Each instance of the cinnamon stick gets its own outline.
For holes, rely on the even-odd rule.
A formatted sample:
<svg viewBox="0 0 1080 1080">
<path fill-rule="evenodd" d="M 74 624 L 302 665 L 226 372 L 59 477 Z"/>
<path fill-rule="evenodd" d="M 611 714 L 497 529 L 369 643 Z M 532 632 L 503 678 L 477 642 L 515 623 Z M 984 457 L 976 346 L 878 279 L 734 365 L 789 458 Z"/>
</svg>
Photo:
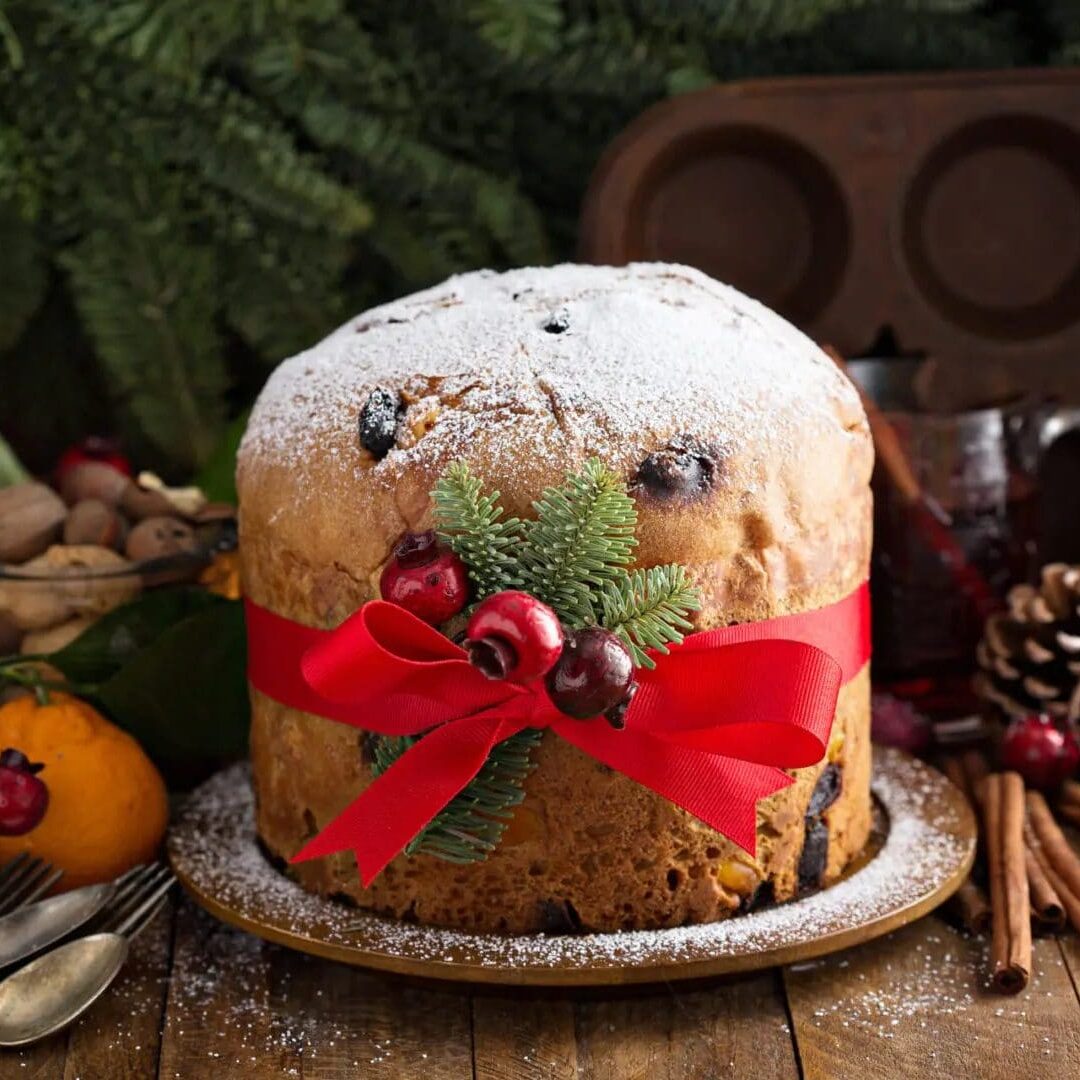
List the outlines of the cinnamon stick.
<svg viewBox="0 0 1080 1080">
<path fill-rule="evenodd" d="M 1030 846 L 1025 850 L 1026 868 L 1031 908 L 1033 919 L 1040 929 L 1049 933 L 1056 933 L 1064 928 L 1066 921 L 1066 913 L 1060 897 L 1039 863 L 1034 851 Z"/>
<path fill-rule="evenodd" d="M 991 951 L 993 988 L 1002 993 L 1016 993 L 1026 987 L 1031 973 L 1031 944 L 1030 905 L 1023 830 L 1024 822 L 1024 788 L 1022 779 L 1017 772 L 988 774 L 982 785 L 982 807 L 985 825 L 985 838 L 989 868 L 992 927 Z"/>
<path fill-rule="evenodd" d="M 969 877 L 960 887 L 950 900 L 950 909 L 961 926 L 971 934 L 981 935 L 992 927 L 992 914 L 989 901 L 984 891 Z"/>
<path fill-rule="evenodd" d="M 1036 791 L 1028 791 L 1026 799 L 1028 816 L 1034 833 L 1045 856 L 1046 861 L 1068 890 L 1080 899 L 1080 859 L 1055 821 L 1043 795 Z"/>
<path fill-rule="evenodd" d="M 1036 846 L 1032 850 L 1038 863 L 1048 882 L 1057 895 L 1066 913 L 1068 921 L 1076 931 L 1080 931 L 1080 898 L 1071 893 L 1049 863 L 1041 847 Z"/>
</svg>

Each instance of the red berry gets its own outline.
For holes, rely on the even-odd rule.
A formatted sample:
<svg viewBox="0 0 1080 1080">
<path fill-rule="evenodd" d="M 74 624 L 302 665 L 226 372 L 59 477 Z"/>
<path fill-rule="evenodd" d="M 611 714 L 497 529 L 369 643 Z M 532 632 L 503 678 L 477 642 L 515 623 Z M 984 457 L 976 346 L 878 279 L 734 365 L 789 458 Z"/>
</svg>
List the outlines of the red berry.
<svg viewBox="0 0 1080 1080">
<path fill-rule="evenodd" d="M 631 683 L 624 698 L 619 702 L 605 711 L 604 715 L 611 727 L 617 730 L 621 730 L 625 727 L 626 715 L 639 688 L 637 681 Z"/>
<path fill-rule="evenodd" d="M 433 625 L 444 622 L 463 610 L 469 598 L 469 582 L 465 565 L 453 551 L 437 542 L 434 531 L 419 534 L 407 533 L 394 549 L 393 557 L 382 572 L 379 588 L 383 599 L 401 606 L 422 620 Z"/>
<path fill-rule="evenodd" d="M 550 698 L 559 710 L 577 719 L 587 719 L 600 715 L 617 706 L 628 697 L 633 679 L 633 663 L 628 648 L 616 634 L 602 628 L 595 627 L 573 632 L 568 636 L 559 659 L 547 676 L 546 683 Z"/>
<path fill-rule="evenodd" d="M 1043 714 L 1032 714 L 1012 722 L 1006 730 L 1001 745 L 1001 762 L 1004 767 L 1019 772 L 1029 786 L 1045 790 L 1053 789 L 1074 773 L 1080 763 L 1080 747 L 1074 734 L 1058 727 L 1050 716 Z"/>
<path fill-rule="evenodd" d="M 488 678 L 505 679 L 517 683 L 528 683 L 546 674 L 556 662 L 563 645 L 563 632 L 557 616 L 552 609 L 530 594 L 514 590 L 507 590 L 488 597 L 480 603 L 470 619 L 466 631 L 466 648 L 471 662 Z"/>
<path fill-rule="evenodd" d="M 87 462 L 95 462 L 108 465 L 126 476 L 132 476 L 131 465 L 127 457 L 120 452 L 118 440 L 99 436 L 89 436 L 81 442 L 73 445 L 63 452 L 58 460 L 55 472 L 58 485 L 66 472 L 76 465 Z"/>
<path fill-rule="evenodd" d="M 47 787 L 36 774 L 43 768 L 40 764 L 31 764 L 23 753 L 14 749 L 5 749 L 0 756 L 0 835 L 9 836 L 23 835 L 37 826 L 44 816 L 48 806 L 49 796 Z"/>
</svg>

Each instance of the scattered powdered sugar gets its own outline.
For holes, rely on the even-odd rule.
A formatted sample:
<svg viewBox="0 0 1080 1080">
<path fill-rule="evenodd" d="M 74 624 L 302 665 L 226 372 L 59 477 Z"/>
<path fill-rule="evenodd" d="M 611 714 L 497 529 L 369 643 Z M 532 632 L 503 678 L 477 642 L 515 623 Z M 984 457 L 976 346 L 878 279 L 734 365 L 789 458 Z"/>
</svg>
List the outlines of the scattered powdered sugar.
<svg viewBox="0 0 1080 1080">
<path fill-rule="evenodd" d="M 742 955 L 818 942 L 848 929 L 918 905 L 958 872 L 970 855 L 973 841 L 958 838 L 954 813 L 940 796 L 945 779 L 925 765 L 879 748 L 873 788 L 889 818 L 889 832 L 881 851 L 866 865 L 831 888 L 800 900 L 716 923 L 661 930 L 573 936 L 507 936 L 480 934 L 395 922 L 308 894 L 272 867 L 259 850 L 254 837 L 253 802 L 247 766 L 240 765 L 221 773 L 195 792 L 169 841 L 175 862 L 196 890 L 239 915 L 305 939 L 358 946 L 366 953 L 410 959 L 418 962 L 523 969 L 654 967 L 688 964 L 727 955 Z M 943 806 L 942 817 L 934 819 L 929 808 Z"/>
<path fill-rule="evenodd" d="M 639 444 L 650 432 L 683 429 L 709 433 L 723 452 L 726 437 L 751 459 L 769 448 L 793 448 L 818 433 L 838 431 L 838 400 L 853 400 L 853 391 L 813 342 L 764 306 L 688 267 L 637 263 L 621 268 L 569 265 L 496 274 L 484 271 L 454 277 L 441 285 L 372 310 L 346 323 L 322 342 L 281 365 L 270 378 L 254 410 L 244 447 L 294 471 L 300 488 L 312 455 L 350 472 L 361 465 L 355 429 L 359 411 L 375 385 L 408 391 L 412 405 L 404 426 L 413 430 L 372 469 L 373 477 L 388 482 L 411 464 L 459 453 L 480 438 L 492 458 L 519 456 L 524 445 L 539 453 Z"/>
</svg>

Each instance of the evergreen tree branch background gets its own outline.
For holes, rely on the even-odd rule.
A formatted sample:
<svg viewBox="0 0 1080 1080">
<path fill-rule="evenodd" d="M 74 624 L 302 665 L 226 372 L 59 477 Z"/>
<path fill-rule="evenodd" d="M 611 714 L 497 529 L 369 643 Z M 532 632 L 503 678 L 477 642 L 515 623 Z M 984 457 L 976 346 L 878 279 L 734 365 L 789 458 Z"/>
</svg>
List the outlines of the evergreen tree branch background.
<svg viewBox="0 0 1080 1080">
<path fill-rule="evenodd" d="M 599 152 L 626 122 L 653 101 L 719 80 L 777 74 L 1080 62 L 1080 0 L 431 0 L 0 0 L 0 427 L 38 471 L 47 468 L 58 448 L 94 427 L 121 432 L 141 459 L 179 477 L 206 459 L 226 419 L 249 401 L 274 363 L 325 333 L 351 312 L 467 268 L 548 262 L 572 254 L 579 200 Z"/>
</svg>

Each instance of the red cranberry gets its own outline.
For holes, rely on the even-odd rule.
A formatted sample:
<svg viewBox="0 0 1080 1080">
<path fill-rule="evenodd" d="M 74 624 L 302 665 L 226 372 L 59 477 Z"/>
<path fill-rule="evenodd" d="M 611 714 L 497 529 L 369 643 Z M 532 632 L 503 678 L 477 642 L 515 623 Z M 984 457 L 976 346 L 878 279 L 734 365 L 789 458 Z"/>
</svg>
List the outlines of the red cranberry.
<svg viewBox="0 0 1080 1080">
<path fill-rule="evenodd" d="M 23 835 L 37 826 L 44 816 L 48 806 L 49 796 L 47 787 L 37 775 L 43 765 L 30 763 L 22 752 L 9 748 L 0 753 L 0 835 L 9 836 Z"/>
<path fill-rule="evenodd" d="M 463 610 L 468 600 L 469 584 L 466 566 L 453 551 L 438 543 L 434 532 L 416 534 L 407 533 L 395 548 L 392 559 L 383 570 L 380 581 L 380 592 L 384 600 L 400 605 L 422 620 L 433 625 L 444 622 Z"/>
<path fill-rule="evenodd" d="M 628 648 L 616 634 L 602 628 L 595 627 L 573 632 L 568 637 L 558 661 L 548 674 L 546 684 L 551 701 L 563 712 L 578 719 L 588 719 L 604 713 L 621 703 L 629 693 L 633 677 L 633 664 Z"/>
<path fill-rule="evenodd" d="M 531 682 L 547 673 L 558 659 L 563 643 L 563 632 L 557 616 L 552 609 L 530 594 L 515 590 L 507 590 L 488 597 L 477 607 L 467 626 L 465 647 L 473 664 L 488 678 L 505 679 L 517 683 Z"/>
<path fill-rule="evenodd" d="M 627 713 L 640 685 L 636 682 L 632 682 L 623 700 L 610 708 L 604 713 L 605 718 L 613 729 L 622 730 L 625 726 Z"/>
<path fill-rule="evenodd" d="M 1004 767 L 1019 772 L 1029 786 L 1045 790 L 1053 789 L 1074 773 L 1080 763 L 1080 747 L 1074 734 L 1058 727 L 1050 716 L 1043 714 L 1033 714 L 1013 721 L 1006 730 L 1001 745 L 1001 762 Z"/>
</svg>

